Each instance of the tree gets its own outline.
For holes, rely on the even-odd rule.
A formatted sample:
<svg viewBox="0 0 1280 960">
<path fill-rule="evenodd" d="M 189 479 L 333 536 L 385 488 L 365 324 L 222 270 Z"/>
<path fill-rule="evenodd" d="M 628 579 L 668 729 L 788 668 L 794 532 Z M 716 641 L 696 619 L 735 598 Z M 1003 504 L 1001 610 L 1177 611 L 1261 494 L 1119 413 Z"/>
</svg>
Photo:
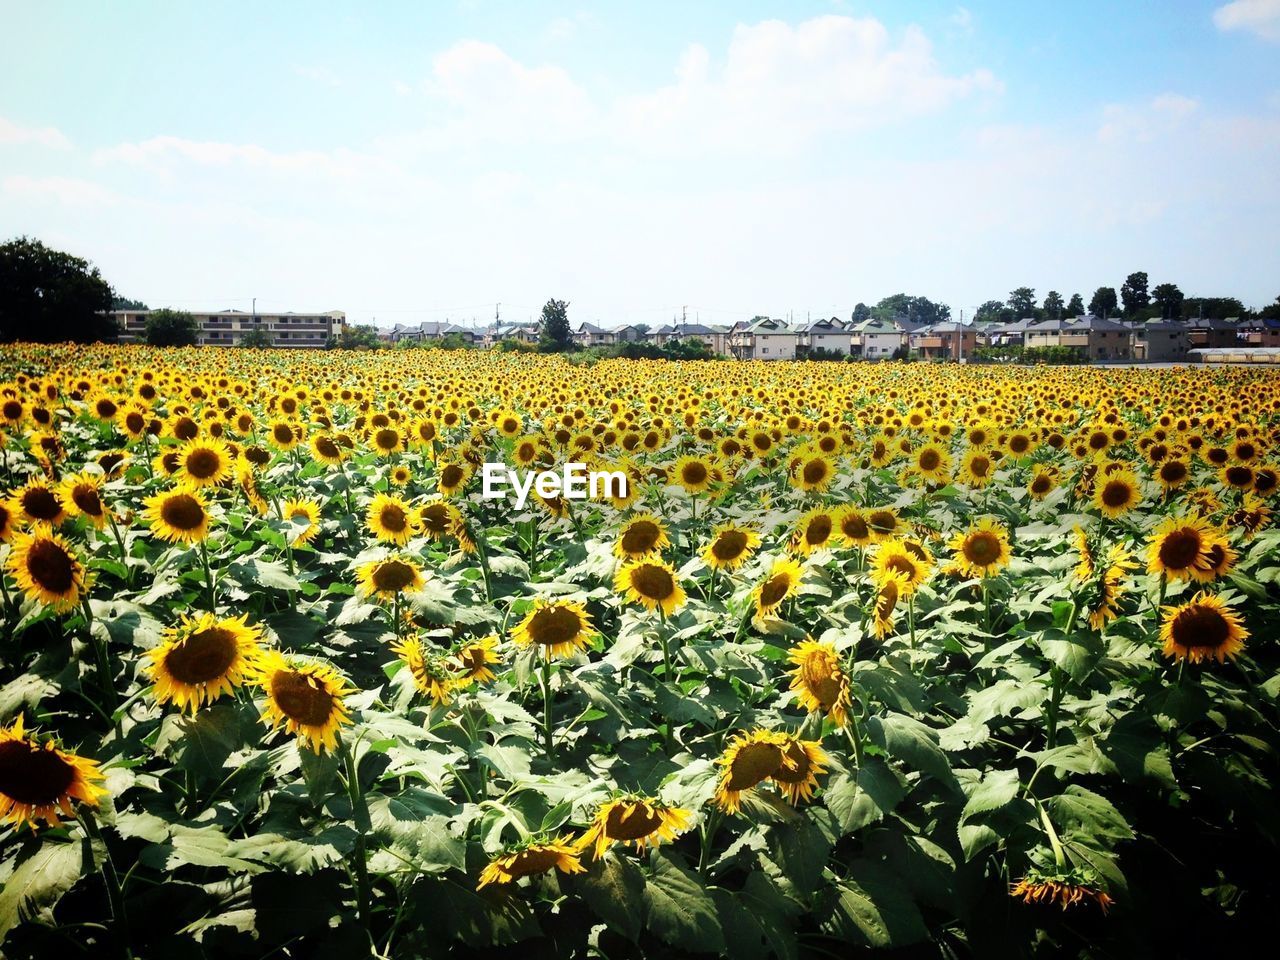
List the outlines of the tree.
<svg viewBox="0 0 1280 960">
<path fill-rule="evenodd" d="M 1277 296 L 1275 302 L 1263 308 L 1258 314 L 1259 318 L 1265 320 L 1275 320 L 1280 321 L 1280 296 Z"/>
<path fill-rule="evenodd" d="M 1184 315 L 1188 317 L 1202 317 L 1210 319 L 1225 319 L 1243 316 L 1247 312 L 1243 304 L 1239 299 L 1231 297 L 1191 297 L 1184 300 Z"/>
<path fill-rule="evenodd" d="M 1007 303 L 1018 319 L 1033 316 L 1035 311 L 1035 289 L 1023 286 L 1013 290 L 1009 295 Z"/>
<path fill-rule="evenodd" d="M 118 296 L 114 296 L 112 302 L 111 310 L 116 311 L 126 310 L 133 311 L 145 311 L 150 309 L 144 302 Z"/>
<path fill-rule="evenodd" d="M 1098 287 L 1089 304 L 1089 313 L 1095 316 L 1104 317 L 1116 312 L 1117 302 L 1117 297 L 1115 289 L 1110 287 Z"/>
<path fill-rule="evenodd" d="M 270 334 L 264 329 L 260 327 L 256 327 L 243 335 L 238 342 L 239 347 L 252 348 L 270 348 L 274 346 L 274 341 Z"/>
<path fill-rule="evenodd" d="M 1002 300 L 988 300 L 978 307 L 974 317 L 975 321 L 990 322 L 1008 322 L 1014 319 L 1012 313 Z"/>
<path fill-rule="evenodd" d="M 369 324 L 344 326 L 338 335 L 330 337 L 326 343 L 326 349 L 379 349 L 382 344 L 378 334 L 377 327 Z"/>
<path fill-rule="evenodd" d="M 1081 294 L 1075 292 L 1072 296 L 1066 308 L 1066 317 L 1071 318 L 1081 316 L 1085 314 L 1085 308 Z"/>
<path fill-rule="evenodd" d="M 1051 290 L 1045 297 L 1043 305 L 1043 312 L 1049 317 L 1056 318 L 1061 318 L 1065 306 L 1063 298 L 1059 292 Z"/>
<path fill-rule="evenodd" d="M 855 306 L 852 314 L 851 319 L 854 324 L 859 324 L 871 318 L 871 309 L 864 302 L 858 302 Z"/>
<path fill-rule="evenodd" d="M 568 302 L 551 299 L 542 307 L 540 345 L 542 352 L 564 352 L 572 349 L 574 345 L 567 315 Z"/>
<path fill-rule="evenodd" d="M 879 319 L 888 320 L 905 319 L 917 324 L 930 324 L 950 319 L 950 309 L 947 305 L 934 302 L 923 296 L 914 296 L 900 293 L 881 299 L 870 313 Z"/>
<path fill-rule="evenodd" d="M 115 320 L 109 314 L 113 298 L 111 287 L 88 261 L 47 247 L 37 240 L 22 237 L 0 245 L 0 342 L 21 339 L 40 342 L 114 340 L 119 335 Z"/>
<path fill-rule="evenodd" d="M 1127 317 L 1136 318 L 1140 311 L 1144 310 L 1149 306 L 1151 298 L 1148 292 L 1148 274 L 1140 271 L 1129 274 L 1120 292 L 1124 313 Z"/>
<path fill-rule="evenodd" d="M 155 346 L 176 346 L 195 345 L 198 339 L 199 327 L 195 318 L 190 312 L 167 309 L 154 310 L 147 318 L 145 331 L 146 343 Z"/>
<path fill-rule="evenodd" d="M 1179 319 L 1182 315 L 1185 296 L 1175 284 L 1169 283 L 1163 283 L 1156 286 L 1152 291 L 1151 297 L 1153 304 L 1158 308 L 1160 317 L 1167 319 Z"/>
</svg>

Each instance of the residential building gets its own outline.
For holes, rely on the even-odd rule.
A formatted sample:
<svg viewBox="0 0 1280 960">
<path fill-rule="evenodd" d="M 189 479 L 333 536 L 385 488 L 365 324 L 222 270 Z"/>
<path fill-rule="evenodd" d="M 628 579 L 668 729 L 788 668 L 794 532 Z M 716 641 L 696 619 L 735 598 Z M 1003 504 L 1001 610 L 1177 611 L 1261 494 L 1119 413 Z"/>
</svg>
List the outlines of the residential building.
<svg viewBox="0 0 1280 960">
<path fill-rule="evenodd" d="M 813 350 L 821 349 L 849 356 L 852 352 L 853 331 L 848 323 L 836 317 L 809 322 L 797 331 L 797 353 L 802 356 Z"/>
<path fill-rule="evenodd" d="M 779 319 L 762 318 L 745 324 L 731 333 L 729 340 L 730 353 L 738 359 L 782 360 L 795 360 L 798 337 L 797 331 Z"/>
<path fill-rule="evenodd" d="M 498 321 L 490 325 L 483 330 L 480 341 L 483 346 L 490 347 L 509 339 L 530 345 L 539 343 L 541 338 L 541 328 L 539 322 L 528 322 L 518 323 Z"/>
<path fill-rule="evenodd" d="M 1134 324 L 1131 334 L 1131 346 L 1132 356 L 1135 361 L 1158 362 L 1170 362 L 1187 361 L 1190 347 L 1189 331 L 1185 324 L 1171 321 L 1152 320 L 1148 322 Z"/>
<path fill-rule="evenodd" d="M 416 325 L 403 325 L 398 323 L 389 331 L 388 338 L 390 342 L 395 343 L 402 340 L 417 341 L 436 341 L 450 335 L 457 335 L 470 344 L 480 339 L 481 335 L 478 330 L 446 321 L 423 321 Z"/>
<path fill-rule="evenodd" d="M 905 328 L 897 321 L 871 317 L 851 327 L 851 354 L 870 360 L 878 360 L 891 359 L 907 346 L 909 336 Z"/>
<path fill-rule="evenodd" d="M 1258 318 L 1243 323 L 1237 328 L 1241 346 L 1270 348 L 1271 347 L 1280 347 L 1280 319 Z"/>
<path fill-rule="evenodd" d="M 920 327 L 908 335 L 910 349 L 922 359 L 964 360 L 970 358 L 977 346 L 977 330 L 972 326 L 954 321 L 944 321 Z"/>
<path fill-rule="evenodd" d="M 1053 319 L 1040 321 L 1027 327 L 1023 343 L 1028 349 L 1058 347 L 1074 348 L 1083 360 L 1128 360 L 1133 358 L 1130 327 L 1122 322 L 1090 315 L 1066 319 Z"/>
<path fill-rule="evenodd" d="M 333 311 L 322 313 L 254 313 L 237 310 L 215 312 L 192 312 L 198 326 L 197 343 L 201 345 L 234 346 L 251 330 L 261 330 L 270 335 L 272 346 L 284 348 L 323 348 L 331 337 L 342 333 L 346 323 L 344 311 Z M 121 329 L 120 342 L 146 342 L 146 320 L 154 310 L 118 310 L 111 313 Z"/>
<path fill-rule="evenodd" d="M 616 332 L 607 330 L 589 322 L 583 322 L 573 334 L 573 341 L 582 348 L 612 345 L 617 342 Z"/>
<path fill-rule="evenodd" d="M 999 348 L 1000 347 L 1024 346 L 1026 332 L 1029 327 L 1037 322 L 1034 317 L 1027 317 L 1003 323 L 999 322 L 992 322 L 982 325 L 980 339 L 984 341 L 986 346 Z"/>
<path fill-rule="evenodd" d="M 1239 329 L 1235 319 L 1211 318 L 1190 318 L 1187 322 L 1191 348 L 1231 348 L 1239 345 Z"/>
<path fill-rule="evenodd" d="M 714 354 L 729 354 L 729 333 L 724 327 L 685 322 L 665 325 L 648 333 L 646 338 L 649 342 L 661 347 L 674 340 L 686 341 L 691 340 L 699 340 Z"/>
</svg>

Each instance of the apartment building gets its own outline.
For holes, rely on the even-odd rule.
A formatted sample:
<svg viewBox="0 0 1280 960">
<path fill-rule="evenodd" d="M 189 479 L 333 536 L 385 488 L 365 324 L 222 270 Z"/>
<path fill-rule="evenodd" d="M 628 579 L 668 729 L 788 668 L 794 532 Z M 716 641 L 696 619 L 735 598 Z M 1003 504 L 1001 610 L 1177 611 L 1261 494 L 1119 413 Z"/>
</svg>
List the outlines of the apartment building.
<svg viewBox="0 0 1280 960">
<path fill-rule="evenodd" d="M 802 356 L 815 349 L 821 349 L 847 355 L 852 352 L 852 330 L 844 321 L 836 317 L 811 322 L 798 330 L 797 343 L 798 352 Z"/>
<path fill-rule="evenodd" d="M 741 325 L 736 325 L 730 336 L 729 345 L 731 353 L 738 359 L 795 360 L 799 334 L 782 320 L 765 318 Z"/>
<path fill-rule="evenodd" d="M 345 325 L 345 314 L 342 310 L 319 313 L 252 313 L 236 310 L 229 310 L 211 313 L 192 313 L 198 325 L 197 344 L 214 346 L 235 346 L 251 330 L 262 330 L 271 336 L 272 346 L 282 348 L 323 348 L 330 337 L 341 333 Z M 146 342 L 146 319 L 154 311 L 146 310 L 119 310 L 111 312 L 120 327 L 120 342 Z"/>
<path fill-rule="evenodd" d="M 869 360 L 883 360 L 892 359 L 895 353 L 908 345 L 908 335 L 904 327 L 896 321 L 872 317 L 859 323 L 851 328 L 851 353 Z"/>
<path fill-rule="evenodd" d="M 962 360 L 971 357 L 977 345 L 977 331 L 971 326 L 953 321 L 943 321 L 918 328 L 909 335 L 909 348 L 922 359 Z"/>
<path fill-rule="evenodd" d="M 1131 329 L 1126 323 L 1090 315 L 1062 320 L 1044 320 L 1026 327 L 1025 346 L 1029 348 L 1070 347 L 1078 351 L 1082 359 L 1090 361 L 1099 360 L 1132 360 Z"/>
</svg>

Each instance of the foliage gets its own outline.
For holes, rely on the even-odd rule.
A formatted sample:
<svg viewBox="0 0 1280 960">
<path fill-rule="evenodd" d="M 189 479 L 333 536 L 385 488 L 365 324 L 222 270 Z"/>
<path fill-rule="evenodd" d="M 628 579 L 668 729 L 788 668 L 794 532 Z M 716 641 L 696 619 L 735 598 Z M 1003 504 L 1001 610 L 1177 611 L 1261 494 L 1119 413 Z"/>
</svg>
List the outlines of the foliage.
<svg viewBox="0 0 1280 960">
<path fill-rule="evenodd" d="M 147 304 L 141 301 L 123 297 L 117 295 L 112 298 L 111 310 L 115 311 L 126 310 L 141 311 L 145 311 L 150 309 Z"/>
<path fill-rule="evenodd" d="M 1118 301 L 1115 289 L 1111 287 L 1099 287 L 1094 293 L 1089 303 L 1089 314 L 1100 317 L 1109 317 L 1117 312 Z"/>
<path fill-rule="evenodd" d="M 888 320 L 905 319 L 917 324 L 930 324 L 949 320 L 951 315 L 950 307 L 945 304 L 936 303 L 923 296 L 914 296 L 903 293 L 899 293 L 882 299 L 871 311 L 872 315 L 879 319 Z"/>
<path fill-rule="evenodd" d="M 545 353 L 563 353 L 574 349 L 575 345 L 567 313 L 569 302 L 550 299 L 542 308 L 540 327 L 540 349 Z"/>
<path fill-rule="evenodd" d="M 274 340 L 268 331 L 261 327 L 255 327 L 240 336 L 237 346 L 245 348 L 270 348 L 274 346 Z"/>
<path fill-rule="evenodd" d="M 1125 317 L 1134 318 L 1140 316 L 1149 306 L 1151 299 L 1148 289 L 1148 274 L 1140 271 L 1129 274 L 1120 290 L 1120 295 L 1123 305 L 1123 309 Z"/>
<path fill-rule="evenodd" d="M 25 236 L 0 244 L 0 342 L 19 340 L 46 342 L 72 341 L 77 342 L 114 341 L 119 333 L 116 324 L 110 314 L 113 298 L 112 290 L 94 265 L 83 259 L 47 247 L 39 241 Z"/>
<path fill-rule="evenodd" d="M 165 308 L 153 311 L 147 315 L 145 330 L 146 342 L 153 346 L 176 346 L 193 345 L 197 343 L 200 326 L 192 313 Z"/>
<path fill-rule="evenodd" d="M 52 827 L 5 823 L 0 838 L 0 951 L 4 956 L 271 957 L 709 957 L 1198 955 L 1267 942 L 1280 901 L 1273 875 L 1280 838 L 1280 652 L 1271 627 L 1280 611 L 1280 532 L 1273 527 L 1280 374 L 1262 369 L 1115 370 L 882 363 L 849 365 L 601 359 L 579 368 L 564 357 L 479 351 L 312 352 L 24 344 L 0 349 L 5 531 L 0 543 L 0 723 L 9 738 L 16 720 L 101 767 L 103 796 Z M 263 650 L 336 670 L 350 686 L 333 751 L 263 723 L 273 682 L 239 683 L 185 709 L 164 701 L 150 668 L 206 610 L 258 632 Z M 627 795 L 686 812 L 689 820 L 658 845 L 578 849 L 579 871 L 553 868 L 479 887 L 487 869 L 550 838 L 581 838 L 608 802 Z M 578 458 L 634 471 L 633 502 L 482 499 L 476 463 L 515 464 L 525 442 L 549 469 Z M 800 760 L 743 789 L 737 813 L 724 805 L 726 751 L 743 730 L 823 751 L 808 792 L 788 793 Z M 1178 659 L 1160 629 L 1200 592 L 1233 610 L 1250 635 L 1222 658 Z M 36 527 L 24 510 L 44 511 L 84 569 L 74 602 L 55 609 L 18 576 Z M 667 534 L 647 559 L 682 590 L 670 611 L 648 610 L 618 586 L 628 526 L 646 518 Z M 210 449 L 233 470 L 197 488 L 211 519 L 207 540 L 169 543 L 149 502 L 210 470 Z M 1190 520 L 1223 554 L 1183 580 L 1148 569 L 1161 523 Z M 547 605 L 584 610 L 592 628 L 561 657 L 543 656 L 527 625 Z M 422 569 L 421 585 L 392 599 L 370 595 L 363 570 L 394 555 Z M 709 545 L 731 521 L 759 538 L 739 567 L 713 570 Z M 964 538 L 985 528 L 1006 537 L 1006 560 L 983 575 L 965 567 Z M 368 520 L 376 505 L 401 497 L 414 521 L 398 543 Z M 463 674 L 462 648 L 492 638 L 492 677 Z M 1110 517 L 1101 485 L 1131 478 L 1137 504 Z M 35 788 L 12 777 L 13 749 L 0 750 L 0 792 Z M 921 574 L 882 627 L 883 592 Z M 786 568 L 799 578 L 764 612 L 765 587 Z M 1161 463 L 1186 463 L 1187 482 L 1162 486 Z M 1056 878 L 1082 899 L 1058 905 L 1043 878 Z M 804 657 L 807 639 L 829 650 L 834 671 Z M 284 517 L 299 502 L 315 505 L 315 525 Z M 76 509 L 53 520 L 46 487 Z"/>
<path fill-rule="evenodd" d="M 326 343 L 326 349 L 361 350 L 379 350 L 383 345 L 376 326 L 369 324 L 358 325 L 346 324 L 337 335 L 331 335 Z"/>
</svg>

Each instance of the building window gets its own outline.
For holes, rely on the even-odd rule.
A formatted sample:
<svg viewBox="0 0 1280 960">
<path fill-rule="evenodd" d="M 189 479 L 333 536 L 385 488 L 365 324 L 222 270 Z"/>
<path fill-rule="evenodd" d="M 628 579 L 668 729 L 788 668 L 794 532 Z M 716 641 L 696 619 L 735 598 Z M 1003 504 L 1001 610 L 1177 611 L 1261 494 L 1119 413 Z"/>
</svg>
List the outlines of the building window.
<svg viewBox="0 0 1280 960">
<path fill-rule="evenodd" d="M 769 353 L 769 349 L 765 346 L 762 350 L 762 354 L 767 354 Z"/>
</svg>

